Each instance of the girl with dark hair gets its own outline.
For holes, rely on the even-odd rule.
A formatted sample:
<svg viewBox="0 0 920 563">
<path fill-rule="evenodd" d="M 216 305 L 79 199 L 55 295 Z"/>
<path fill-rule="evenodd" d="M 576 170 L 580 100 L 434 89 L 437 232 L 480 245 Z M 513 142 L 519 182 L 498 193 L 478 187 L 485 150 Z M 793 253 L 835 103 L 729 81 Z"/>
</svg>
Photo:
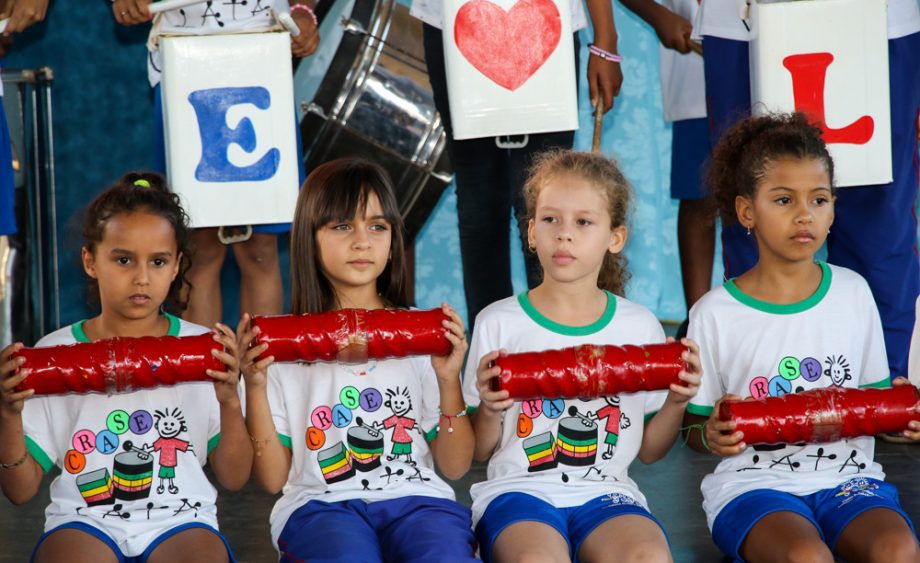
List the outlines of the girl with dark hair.
<svg viewBox="0 0 920 563">
<path fill-rule="evenodd" d="M 703 506 L 716 545 L 734 560 L 761 561 L 796 560 L 832 563 L 837 557 L 849 561 L 919 561 L 920 553 L 910 520 L 902 509 L 894 486 L 885 482 L 881 466 L 874 461 L 874 437 L 865 437 L 820 444 L 785 444 L 749 447 L 732 422 L 718 420 L 719 404 L 724 398 L 763 397 L 826 387 L 889 387 L 885 345 L 879 313 L 865 279 L 851 270 L 814 259 L 830 231 L 835 211 L 834 165 L 819 131 L 803 114 L 777 114 L 745 119 L 727 131 L 713 153 L 708 180 L 716 206 L 726 224 L 738 224 L 757 245 L 759 259 L 751 269 L 707 293 L 690 311 L 689 336 L 699 342 L 705 375 L 697 396 L 687 408 L 688 438 L 696 450 L 713 452 L 725 459 L 702 481 Z M 920 439 L 920 421 L 913 421 L 904 436 Z"/>
<path fill-rule="evenodd" d="M 18 505 L 35 496 L 44 472 L 58 465 L 63 471 L 52 483 L 44 531 L 32 556 L 33 561 L 60 561 L 78 556 L 87 561 L 233 561 L 226 539 L 217 530 L 216 491 L 202 469 L 209 460 L 219 483 L 229 489 L 238 489 L 248 480 L 252 454 L 237 390 L 239 373 L 234 332 L 224 325 L 217 325 L 214 339 L 226 348 L 212 353 L 227 366 L 224 372 L 207 371 L 214 381 L 140 390 L 117 395 L 87 394 L 50 395 L 31 398 L 33 390 L 18 392 L 14 389 L 30 372 L 14 354 L 23 346 L 19 342 L 0 351 L 0 484 L 5 495 Z M 207 333 L 207 328 L 185 322 L 163 310 L 166 303 L 181 310 L 180 296 L 189 264 L 187 218 L 177 195 L 170 193 L 160 175 L 129 173 L 97 197 L 86 210 L 82 262 L 101 308 L 99 315 L 51 333 L 37 342 L 39 347 L 72 344 L 116 337 L 185 336 Z"/>
<path fill-rule="evenodd" d="M 459 374 L 467 347 L 462 321 L 455 311 L 445 304 L 444 332 L 454 348 L 448 357 L 410 357 L 347 365 L 335 363 L 273 364 L 273 357 L 259 358 L 267 346 L 251 347 L 242 358 L 247 397 L 247 422 L 255 448 L 253 474 L 257 483 L 272 494 L 284 490 L 271 515 L 272 538 L 283 560 L 364 561 L 473 561 L 474 545 L 469 510 L 456 502 L 451 488 L 435 473 L 435 465 L 450 480 L 464 476 L 471 462 L 474 439 L 461 392 Z M 345 158 L 322 164 L 311 173 L 300 193 L 292 227 L 291 261 L 293 313 L 314 313 L 349 308 L 374 309 L 408 307 L 406 259 L 401 220 L 391 182 L 381 167 L 361 159 Z M 240 348 L 247 349 L 257 333 L 243 316 Z"/>
<path fill-rule="evenodd" d="M 543 281 L 533 289 L 489 305 L 477 318 L 464 383 L 465 401 L 478 407 L 472 417 L 476 436 L 475 459 L 489 462 L 487 481 L 473 485 L 471 491 L 476 531 L 483 561 L 601 561 L 610 559 L 668 561 L 671 557 L 665 532 L 649 511 L 644 497 L 627 471 L 636 457 L 648 464 L 663 457 L 675 441 L 687 402 L 695 393 L 701 377 L 696 346 L 685 338 L 687 370 L 680 372 L 682 385 L 672 384 L 670 390 L 574 400 L 553 399 L 512 401 L 507 390 L 491 391 L 490 380 L 501 372 L 491 364 L 502 353 L 530 352 L 589 344 L 601 345 L 648 344 L 665 341 L 663 327 L 649 310 L 622 297 L 628 276 L 623 249 L 626 243 L 631 190 L 617 164 L 602 155 L 561 150 L 539 156 L 523 189 L 528 219 L 527 238 L 543 269 Z"/>
</svg>

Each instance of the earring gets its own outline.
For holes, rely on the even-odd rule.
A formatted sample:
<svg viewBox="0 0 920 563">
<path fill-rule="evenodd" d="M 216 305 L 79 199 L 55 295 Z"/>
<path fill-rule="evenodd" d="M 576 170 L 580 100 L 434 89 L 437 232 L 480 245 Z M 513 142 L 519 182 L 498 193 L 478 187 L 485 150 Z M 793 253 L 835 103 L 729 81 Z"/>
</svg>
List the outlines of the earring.
<svg viewBox="0 0 920 563">
<path fill-rule="evenodd" d="M 752 235 L 751 234 L 751 228 L 749 227 L 747 227 L 746 231 L 748 236 Z"/>
<path fill-rule="evenodd" d="M 528 243 L 529 250 L 533 253 L 537 252 L 536 251 L 536 247 L 535 243 L 531 242 Z"/>
</svg>

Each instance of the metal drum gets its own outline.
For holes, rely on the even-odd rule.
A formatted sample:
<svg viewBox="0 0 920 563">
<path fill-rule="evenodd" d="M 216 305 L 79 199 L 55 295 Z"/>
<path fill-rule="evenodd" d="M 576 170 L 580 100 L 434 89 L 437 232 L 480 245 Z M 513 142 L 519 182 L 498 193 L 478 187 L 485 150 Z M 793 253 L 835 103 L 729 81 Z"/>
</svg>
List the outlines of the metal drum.
<svg viewBox="0 0 920 563">
<path fill-rule="evenodd" d="M 571 417 L 560 420 L 556 445 L 556 458 L 559 463 L 576 466 L 592 465 L 595 461 L 597 449 L 598 433 L 598 428 L 596 424 L 582 417 Z"/>
<path fill-rule="evenodd" d="M 148 498 L 153 478 L 153 456 L 141 457 L 137 452 L 131 451 L 118 454 L 114 459 L 113 477 L 115 498 L 123 500 L 133 500 Z"/>
<path fill-rule="evenodd" d="M 325 161 L 344 156 L 357 155 L 376 161 L 388 171 L 396 187 L 398 201 L 410 241 L 418 233 L 452 178 L 452 171 L 445 148 L 446 136 L 435 108 L 424 60 L 421 22 L 410 16 L 407 8 L 391 0 L 350 0 L 332 4 L 320 26 L 320 46 L 315 54 L 301 62 L 294 76 L 295 101 L 298 107 L 307 172 Z"/>
<path fill-rule="evenodd" d="M 353 466 L 357 471 L 366 472 L 381 466 L 380 459 L 383 453 L 384 447 L 383 435 L 380 431 L 375 432 L 363 427 L 355 427 L 349 429 L 347 433 L 347 443 L 353 459 Z"/>
</svg>

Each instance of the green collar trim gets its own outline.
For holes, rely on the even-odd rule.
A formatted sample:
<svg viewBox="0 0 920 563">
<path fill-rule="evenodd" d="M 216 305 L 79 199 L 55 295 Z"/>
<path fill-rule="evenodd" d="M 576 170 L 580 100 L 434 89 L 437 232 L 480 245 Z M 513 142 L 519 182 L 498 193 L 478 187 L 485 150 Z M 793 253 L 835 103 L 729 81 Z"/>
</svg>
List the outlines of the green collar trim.
<svg viewBox="0 0 920 563">
<path fill-rule="evenodd" d="M 84 325 L 87 319 L 83 319 L 71 325 L 71 331 L 74 338 L 77 342 L 85 343 L 92 342 L 87 336 L 84 329 Z M 169 326 L 167 336 L 179 336 L 180 328 L 180 320 L 176 317 L 168 313 L 162 313 L 169 321 Z"/>
<path fill-rule="evenodd" d="M 527 316 L 542 327 L 555 333 L 568 336 L 584 336 L 593 334 L 605 328 L 611 321 L 615 315 L 617 304 L 617 297 L 608 291 L 605 291 L 608 301 L 604 312 L 599 319 L 589 325 L 579 326 L 571 326 L 558 323 L 544 316 L 533 306 L 529 299 L 528 290 L 518 294 L 518 301 Z"/>
<path fill-rule="evenodd" d="M 768 313 L 782 315 L 801 313 L 817 305 L 827 293 L 831 284 L 832 272 L 828 265 L 821 261 L 815 261 L 822 269 L 822 279 L 816 291 L 810 296 L 799 302 L 787 304 L 776 304 L 754 298 L 740 290 L 735 283 L 735 278 L 727 280 L 723 285 L 730 295 L 742 304 L 757 310 Z"/>
</svg>

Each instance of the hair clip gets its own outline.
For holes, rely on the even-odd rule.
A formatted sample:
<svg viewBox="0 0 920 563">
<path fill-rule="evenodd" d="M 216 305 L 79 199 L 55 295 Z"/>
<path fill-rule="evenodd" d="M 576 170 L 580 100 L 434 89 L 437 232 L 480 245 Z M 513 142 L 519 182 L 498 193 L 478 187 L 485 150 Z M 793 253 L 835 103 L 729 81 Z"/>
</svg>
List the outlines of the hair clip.
<svg viewBox="0 0 920 563">
<path fill-rule="evenodd" d="M 151 188 L 151 185 L 149 181 L 145 179 L 141 178 L 134 181 L 133 184 L 136 186 L 146 188 Z"/>
</svg>

